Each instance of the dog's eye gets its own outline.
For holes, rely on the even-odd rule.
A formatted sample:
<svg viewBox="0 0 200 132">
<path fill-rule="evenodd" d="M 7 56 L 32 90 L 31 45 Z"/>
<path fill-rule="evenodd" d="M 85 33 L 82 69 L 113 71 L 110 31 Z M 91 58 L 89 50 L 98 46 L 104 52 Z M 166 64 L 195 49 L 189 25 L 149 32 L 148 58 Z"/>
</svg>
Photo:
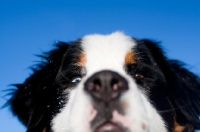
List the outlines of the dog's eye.
<svg viewBox="0 0 200 132">
<path fill-rule="evenodd" d="M 141 74 L 135 74 L 135 78 L 138 79 L 143 79 L 145 77 Z"/>
<path fill-rule="evenodd" d="M 78 77 L 74 77 L 72 80 L 72 83 L 78 83 L 83 79 L 81 77 L 77 76 Z"/>
</svg>

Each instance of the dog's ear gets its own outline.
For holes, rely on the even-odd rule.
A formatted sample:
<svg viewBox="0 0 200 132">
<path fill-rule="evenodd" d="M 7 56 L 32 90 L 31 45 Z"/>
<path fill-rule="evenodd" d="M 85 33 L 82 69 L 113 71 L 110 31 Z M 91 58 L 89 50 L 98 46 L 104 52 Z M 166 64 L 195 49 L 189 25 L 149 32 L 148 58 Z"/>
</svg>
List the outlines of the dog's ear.
<svg viewBox="0 0 200 132">
<path fill-rule="evenodd" d="M 184 69 L 184 65 L 179 62 L 174 60 L 171 60 L 169 61 L 170 71 L 168 75 L 168 82 L 170 89 L 169 93 L 169 97 L 175 109 L 176 117 L 176 121 L 181 125 L 194 125 L 192 126 L 196 129 L 200 129 L 200 122 L 199 118 L 200 114 L 200 78 L 185 68 Z"/>
<path fill-rule="evenodd" d="M 17 116 L 21 122 L 27 126 L 27 132 L 31 132 L 42 131 L 46 126 L 50 124 L 49 110 L 49 106 L 50 102 L 51 101 L 54 94 L 57 94 L 53 87 L 54 84 L 53 84 L 58 71 L 62 61 L 63 56 L 67 50 L 69 46 L 69 44 L 62 42 L 58 42 L 55 49 L 49 52 L 44 53 L 43 55 L 39 55 L 43 60 L 43 61 L 39 63 L 39 64 L 32 68 L 33 72 L 33 74 L 25 80 L 25 82 L 21 84 L 15 84 L 16 88 L 12 93 L 12 96 L 8 103 L 11 107 L 11 109 L 16 116 L 17 114 Z"/>
<path fill-rule="evenodd" d="M 181 62 L 174 60 L 170 60 L 165 56 L 163 51 L 158 44 L 152 41 L 146 40 L 142 40 L 138 43 L 142 43 L 146 48 L 149 53 L 153 58 L 162 71 L 167 83 L 168 87 L 166 90 L 166 94 L 168 97 L 174 109 L 175 121 L 181 125 L 186 126 L 185 130 L 189 128 L 191 132 L 194 129 L 200 129 L 200 122 L 199 118 L 200 114 L 200 78 L 185 68 L 184 66 Z"/>
</svg>

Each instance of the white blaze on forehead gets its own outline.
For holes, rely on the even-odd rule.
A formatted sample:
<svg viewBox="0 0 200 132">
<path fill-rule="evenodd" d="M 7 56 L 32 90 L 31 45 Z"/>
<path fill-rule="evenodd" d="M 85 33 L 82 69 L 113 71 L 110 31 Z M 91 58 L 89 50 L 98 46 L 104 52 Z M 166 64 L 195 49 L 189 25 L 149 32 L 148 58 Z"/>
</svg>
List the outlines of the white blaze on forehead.
<svg viewBox="0 0 200 132">
<path fill-rule="evenodd" d="M 134 41 L 131 37 L 127 36 L 120 32 L 115 32 L 109 35 L 101 35 L 97 34 L 84 36 L 82 40 L 82 44 L 83 50 L 86 55 L 86 64 L 87 74 L 90 75 L 95 72 L 106 69 L 109 70 L 113 70 L 122 73 L 124 72 L 123 68 L 125 56 L 127 53 L 128 52 L 136 45 Z"/>
</svg>

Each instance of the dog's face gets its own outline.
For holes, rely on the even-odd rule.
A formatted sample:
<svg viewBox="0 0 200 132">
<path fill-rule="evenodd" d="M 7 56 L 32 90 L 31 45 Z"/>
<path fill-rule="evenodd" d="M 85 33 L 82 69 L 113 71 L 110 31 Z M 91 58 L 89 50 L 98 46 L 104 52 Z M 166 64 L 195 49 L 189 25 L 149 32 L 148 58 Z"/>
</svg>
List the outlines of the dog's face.
<svg viewBox="0 0 200 132">
<path fill-rule="evenodd" d="M 68 99 L 59 113 L 56 114 L 52 121 L 52 128 L 54 132 L 149 132 L 147 131 L 156 132 L 167 132 L 167 126 L 172 124 L 165 124 L 166 121 L 173 119 L 172 113 L 168 112 L 164 119 L 161 112 L 170 108 L 170 105 L 165 94 L 166 86 L 166 81 L 164 78 L 162 73 L 154 60 L 152 59 L 150 54 L 142 52 L 148 52 L 132 38 L 124 35 L 121 33 L 117 32 L 110 35 L 102 36 L 104 35 L 91 35 L 83 37 L 82 39 L 71 45 L 70 49 L 66 53 L 56 79 L 56 83 L 61 87 L 66 87 L 65 91 Z"/>
<path fill-rule="evenodd" d="M 119 32 L 108 35 L 89 35 L 69 44 L 60 42 L 57 49 L 50 51 L 46 55 L 41 57 L 46 59 L 49 62 L 39 64 L 37 68 L 33 69 L 34 73 L 22 84 L 15 85 L 18 89 L 13 93 L 13 97 L 9 100 L 12 110 L 27 127 L 27 132 L 97 132 L 187 132 L 191 132 L 195 129 L 200 129 L 198 116 L 200 109 L 198 100 L 200 100 L 200 81 L 198 77 L 181 66 L 179 62 L 167 59 L 158 45 L 154 42 L 147 40 L 140 40 L 134 39 Z"/>
</svg>

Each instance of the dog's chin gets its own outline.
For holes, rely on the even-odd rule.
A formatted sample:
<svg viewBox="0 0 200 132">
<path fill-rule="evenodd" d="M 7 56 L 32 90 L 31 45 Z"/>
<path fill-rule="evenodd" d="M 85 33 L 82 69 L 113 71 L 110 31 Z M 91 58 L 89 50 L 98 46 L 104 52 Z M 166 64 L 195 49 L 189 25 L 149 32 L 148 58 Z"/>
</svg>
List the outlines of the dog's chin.
<svg viewBox="0 0 200 132">
<path fill-rule="evenodd" d="M 100 126 L 96 128 L 94 132 L 123 132 L 123 129 L 118 125 L 112 122 L 106 122 L 100 125 Z"/>
</svg>

